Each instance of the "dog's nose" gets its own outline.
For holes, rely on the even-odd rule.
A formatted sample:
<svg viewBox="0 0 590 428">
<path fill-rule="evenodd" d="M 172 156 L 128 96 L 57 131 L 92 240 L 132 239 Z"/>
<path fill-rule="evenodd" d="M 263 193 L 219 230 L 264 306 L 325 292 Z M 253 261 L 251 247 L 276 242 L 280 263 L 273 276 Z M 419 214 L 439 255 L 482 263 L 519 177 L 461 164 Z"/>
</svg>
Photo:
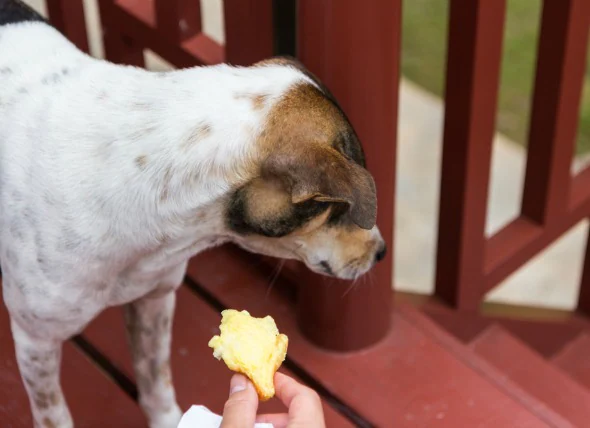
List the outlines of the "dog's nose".
<svg viewBox="0 0 590 428">
<path fill-rule="evenodd" d="M 385 243 L 383 243 L 380 248 L 377 252 L 375 256 L 376 263 L 382 261 L 385 257 L 387 253 L 387 248 Z"/>
</svg>

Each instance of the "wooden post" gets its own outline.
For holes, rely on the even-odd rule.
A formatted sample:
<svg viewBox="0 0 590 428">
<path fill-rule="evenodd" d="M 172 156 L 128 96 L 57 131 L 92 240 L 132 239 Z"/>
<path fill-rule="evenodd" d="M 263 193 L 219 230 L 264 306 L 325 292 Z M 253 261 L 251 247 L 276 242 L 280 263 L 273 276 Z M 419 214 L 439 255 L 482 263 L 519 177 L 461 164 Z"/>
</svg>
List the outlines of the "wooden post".
<svg viewBox="0 0 590 428">
<path fill-rule="evenodd" d="M 273 15 L 272 0 L 224 0 L 224 11 L 226 42 L 226 61 L 233 65 L 250 65 L 255 62 L 268 58 L 273 55 Z"/>
<path fill-rule="evenodd" d="M 449 304 L 462 309 L 477 310 L 483 291 L 483 276 L 486 214 L 492 142 L 494 134 L 505 9 L 505 0 L 451 0 L 446 85 L 446 107 L 442 163 L 436 275 L 436 294 Z"/>
<path fill-rule="evenodd" d="M 155 0 L 155 6 L 157 30 L 162 36 L 175 43 L 179 43 L 197 34 L 201 31 L 201 12 L 199 0 Z"/>
<path fill-rule="evenodd" d="M 522 214 L 538 224 L 550 224 L 567 212 L 571 180 L 570 169 L 575 146 L 580 103 L 583 85 L 590 10 L 587 0 L 549 0 L 544 2 L 531 122 L 531 126 L 522 209 Z"/>
<path fill-rule="evenodd" d="M 49 18 L 52 24 L 80 49 L 85 52 L 89 52 L 89 48 L 83 2 L 82 0 L 46 0 L 47 9 Z"/>
<path fill-rule="evenodd" d="M 298 322 L 305 335 L 313 342 L 323 347 L 343 351 L 360 349 L 374 344 L 386 335 L 390 326 L 392 304 L 393 232 L 398 91 L 399 77 L 401 14 L 401 0 L 377 0 L 367 3 L 350 0 L 300 0 L 298 26 L 298 56 L 306 66 L 324 82 L 338 100 L 357 132 L 365 150 L 369 169 L 376 179 L 378 194 L 378 224 L 390 251 L 387 259 L 377 265 L 374 271 L 347 293 L 351 283 L 327 279 L 307 271 L 299 281 Z"/>
<path fill-rule="evenodd" d="M 144 46 L 130 37 L 123 34 L 116 22 L 113 21 L 116 6 L 113 0 L 99 0 L 99 7 L 103 36 L 103 40 L 106 59 L 115 63 L 131 65 L 145 67 L 144 56 Z"/>
</svg>

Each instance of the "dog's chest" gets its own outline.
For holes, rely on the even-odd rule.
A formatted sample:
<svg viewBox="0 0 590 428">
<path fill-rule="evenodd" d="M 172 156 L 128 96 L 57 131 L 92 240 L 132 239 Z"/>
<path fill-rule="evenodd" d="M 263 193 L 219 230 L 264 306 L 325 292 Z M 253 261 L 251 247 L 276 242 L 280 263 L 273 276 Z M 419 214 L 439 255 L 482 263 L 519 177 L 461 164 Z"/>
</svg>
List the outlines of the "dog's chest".
<svg viewBox="0 0 590 428">
<path fill-rule="evenodd" d="M 180 285 L 186 269 L 186 265 L 189 259 L 196 254 L 208 248 L 223 244 L 227 241 L 224 237 L 203 233 L 164 243 L 155 250 L 144 255 L 137 261 L 128 267 L 115 278 L 110 288 L 108 306 L 131 302 L 148 293 L 170 291 Z"/>
</svg>

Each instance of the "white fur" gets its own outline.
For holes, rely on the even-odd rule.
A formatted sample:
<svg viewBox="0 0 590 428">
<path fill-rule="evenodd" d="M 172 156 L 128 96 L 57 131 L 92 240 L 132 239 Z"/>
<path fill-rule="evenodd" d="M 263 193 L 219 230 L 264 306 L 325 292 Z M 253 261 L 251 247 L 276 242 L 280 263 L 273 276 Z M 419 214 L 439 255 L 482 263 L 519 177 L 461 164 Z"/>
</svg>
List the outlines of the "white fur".
<svg viewBox="0 0 590 428">
<path fill-rule="evenodd" d="M 47 418 L 60 427 L 72 424 L 59 387 L 59 372 L 43 379 L 39 371 L 30 367 L 30 355 L 45 355 L 59 366 L 60 343 L 80 330 L 104 308 L 135 301 L 141 318 L 153 319 L 156 312 L 171 316 L 172 306 L 165 301 L 183 278 L 187 259 L 203 249 L 229 240 L 221 213 L 223 198 L 229 189 L 247 179 L 250 158 L 255 155 L 254 140 L 272 103 L 294 84 L 308 78 L 293 68 L 274 66 L 244 69 L 225 65 L 189 69 L 162 74 L 96 60 L 82 53 L 51 27 L 41 23 L 25 23 L 0 27 L 0 136 L 0 261 L 4 271 L 4 299 L 10 312 L 21 373 L 36 385 L 27 385 L 37 425 Z M 152 391 L 139 385 L 143 405 L 153 426 L 172 426 L 179 415 L 173 394 L 160 385 Z M 41 392 L 59 394 L 58 404 L 48 410 L 36 405 L 34 397 Z M 187 149 L 182 143 L 201 125 L 210 126 L 210 132 Z M 243 94 L 268 94 L 266 107 L 257 111 Z M 167 364 L 168 331 L 162 331 L 162 344 L 154 345 L 162 354 L 157 364 Z M 147 362 L 138 358 L 135 369 L 140 374 Z M 145 168 L 138 167 L 137 158 L 145 158 Z M 160 200 L 165 185 L 169 187 L 165 200 Z M 174 171 L 166 184 L 166 170 Z M 161 295 L 144 297 L 158 289 Z"/>
</svg>

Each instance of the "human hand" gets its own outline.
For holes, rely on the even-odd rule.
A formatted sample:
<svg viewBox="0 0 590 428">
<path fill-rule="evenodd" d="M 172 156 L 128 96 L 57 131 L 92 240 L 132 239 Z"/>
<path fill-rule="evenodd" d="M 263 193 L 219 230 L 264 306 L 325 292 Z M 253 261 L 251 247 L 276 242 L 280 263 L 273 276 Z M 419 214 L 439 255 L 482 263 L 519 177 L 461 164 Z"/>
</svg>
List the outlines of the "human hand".
<svg viewBox="0 0 590 428">
<path fill-rule="evenodd" d="M 285 405 L 288 409 L 288 413 L 278 414 L 268 414 L 256 416 L 258 405 L 258 398 L 253 385 L 245 376 L 237 374 L 232 377 L 230 385 L 230 396 L 225 405 L 221 428 L 252 428 L 255 422 L 273 423 L 274 428 L 325 428 L 324 418 L 321 400 L 315 391 L 299 383 L 287 375 L 277 372 L 274 379 L 276 395 Z"/>
</svg>

